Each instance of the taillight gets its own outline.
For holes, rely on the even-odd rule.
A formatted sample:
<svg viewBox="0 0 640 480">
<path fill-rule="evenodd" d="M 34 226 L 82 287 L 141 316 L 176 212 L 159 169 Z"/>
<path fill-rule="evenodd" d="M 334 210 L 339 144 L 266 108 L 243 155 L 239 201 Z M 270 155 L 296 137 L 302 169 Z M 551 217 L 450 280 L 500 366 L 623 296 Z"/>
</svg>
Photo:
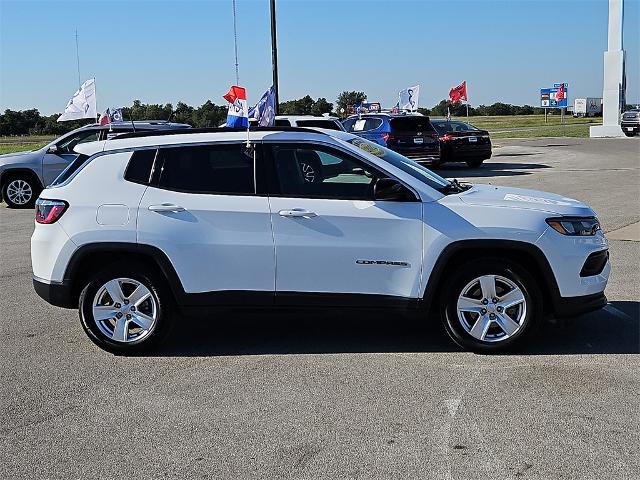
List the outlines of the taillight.
<svg viewBox="0 0 640 480">
<path fill-rule="evenodd" d="M 438 138 L 442 141 L 449 141 L 454 139 L 454 137 L 452 135 L 446 134 Z"/>
<path fill-rule="evenodd" d="M 383 139 L 386 142 L 384 143 L 388 142 L 389 138 L 390 138 L 390 134 L 388 133 L 382 133 L 381 135 Z"/>
<path fill-rule="evenodd" d="M 36 202 L 35 207 L 36 211 L 35 218 L 37 223 L 44 224 L 50 224 L 54 223 L 62 216 L 68 205 L 66 202 L 58 200 L 52 200 L 42 199 L 38 198 Z"/>
</svg>

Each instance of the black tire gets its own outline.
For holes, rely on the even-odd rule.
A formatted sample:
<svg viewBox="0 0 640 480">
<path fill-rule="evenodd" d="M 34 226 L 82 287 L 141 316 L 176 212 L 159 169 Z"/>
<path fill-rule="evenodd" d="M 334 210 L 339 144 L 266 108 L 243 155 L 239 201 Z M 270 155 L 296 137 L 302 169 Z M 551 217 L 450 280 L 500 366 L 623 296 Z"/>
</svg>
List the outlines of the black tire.
<svg viewBox="0 0 640 480">
<path fill-rule="evenodd" d="M 9 208 L 33 208 L 38 197 L 42 189 L 39 182 L 34 175 L 19 172 L 21 173 L 11 173 L 5 174 L 5 178 L 3 178 L 2 191 L 2 198 L 6 203 Z M 29 195 L 28 200 L 23 203 L 13 201 L 10 194 L 9 189 L 13 188 L 17 185 L 23 187 L 24 185 L 28 186 Z"/>
<path fill-rule="evenodd" d="M 467 160 L 466 163 L 469 168 L 476 168 L 480 167 L 483 163 L 484 161 L 484 159 L 474 159 L 472 160 Z"/>
<path fill-rule="evenodd" d="M 542 294 L 535 280 L 526 270 L 515 263 L 502 258 L 485 258 L 466 263 L 455 270 L 446 280 L 444 285 L 440 308 L 441 316 L 445 329 L 454 342 L 466 349 L 479 353 L 495 353 L 509 350 L 524 343 L 541 322 L 542 312 Z M 524 296 L 526 308 L 522 314 L 519 328 L 510 336 L 497 341 L 482 341 L 475 338 L 466 330 L 458 316 L 457 300 L 467 285 L 483 275 L 496 275 L 506 278 L 519 288 Z M 500 331 L 496 323 L 491 323 L 490 331 Z"/>
<path fill-rule="evenodd" d="M 171 327 L 171 315 L 174 309 L 174 301 L 165 281 L 154 272 L 149 271 L 144 265 L 116 265 L 99 273 L 87 281 L 79 297 L 79 315 L 82 326 L 89 338 L 99 347 L 114 354 L 125 355 L 137 355 L 148 351 L 158 346 L 167 336 Z M 145 286 L 149 291 L 155 303 L 156 320 L 153 328 L 139 339 L 133 339 L 125 343 L 116 341 L 105 334 L 94 320 L 93 309 L 93 302 L 98 292 L 110 280 L 121 278 L 132 279 Z M 137 328 L 133 320 L 133 331 Z"/>
</svg>

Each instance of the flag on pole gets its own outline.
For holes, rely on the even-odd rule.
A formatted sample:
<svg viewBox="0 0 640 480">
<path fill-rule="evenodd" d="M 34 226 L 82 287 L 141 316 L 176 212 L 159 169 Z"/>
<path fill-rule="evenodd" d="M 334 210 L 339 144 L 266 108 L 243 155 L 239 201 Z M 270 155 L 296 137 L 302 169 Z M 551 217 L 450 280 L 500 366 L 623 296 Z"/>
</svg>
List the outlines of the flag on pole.
<svg viewBox="0 0 640 480">
<path fill-rule="evenodd" d="M 468 101 L 466 85 L 466 81 L 464 81 L 459 85 L 452 88 L 449 93 L 449 96 L 452 103 L 456 103 L 460 101 Z"/>
<path fill-rule="evenodd" d="M 99 123 L 101 125 L 105 125 L 117 122 L 123 122 L 123 117 L 122 108 L 109 108 L 100 116 Z"/>
<path fill-rule="evenodd" d="M 227 94 L 222 97 L 229 102 L 228 114 L 226 124 L 227 127 L 236 128 L 248 128 L 248 110 L 246 96 L 246 91 L 244 87 L 236 86 L 232 86 Z"/>
<path fill-rule="evenodd" d="M 79 90 L 76 91 L 65 107 L 64 113 L 57 119 L 58 122 L 88 118 L 96 119 L 97 113 L 95 90 L 95 78 L 91 78 L 83 83 Z"/>
<path fill-rule="evenodd" d="M 248 117 L 257 120 L 259 126 L 273 126 L 275 118 L 275 90 L 272 85 L 263 95 L 255 106 L 250 108 L 248 112 Z"/>
<path fill-rule="evenodd" d="M 419 97 L 419 93 L 420 85 L 415 85 L 417 86 L 410 87 L 400 91 L 399 94 L 399 109 L 403 110 L 416 111 L 418 107 Z"/>
</svg>

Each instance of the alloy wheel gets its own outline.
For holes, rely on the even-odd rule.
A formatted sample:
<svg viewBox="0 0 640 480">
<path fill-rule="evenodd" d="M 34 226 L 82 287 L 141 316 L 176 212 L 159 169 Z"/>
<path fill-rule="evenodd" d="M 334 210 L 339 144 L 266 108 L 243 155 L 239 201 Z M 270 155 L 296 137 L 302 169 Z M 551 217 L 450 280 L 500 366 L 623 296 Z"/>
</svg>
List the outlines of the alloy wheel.
<svg viewBox="0 0 640 480">
<path fill-rule="evenodd" d="M 9 201 L 15 205 L 20 205 L 20 206 L 28 204 L 32 198 L 33 194 L 32 188 L 30 184 L 24 180 L 20 179 L 15 179 L 10 182 L 7 187 L 6 194 Z"/>
<path fill-rule="evenodd" d="M 527 301 L 523 292 L 512 280 L 500 275 L 484 275 L 474 279 L 463 288 L 457 300 L 457 312 L 458 320 L 465 331 L 475 339 L 484 342 L 500 342 L 511 337 L 522 329 L 527 313 Z"/>
<path fill-rule="evenodd" d="M 129 278 L 117 278 L 109 281 L 99 288 L 94 298 L 92 305 L 93 320 L 102 334 L 111 340 L 120 343 L 128 343 L 139 340 L 151 333 L 156 325 L 158 314 L 158 307 L 155 299 L 150 289 L 140 282 Z"/>
</svg>

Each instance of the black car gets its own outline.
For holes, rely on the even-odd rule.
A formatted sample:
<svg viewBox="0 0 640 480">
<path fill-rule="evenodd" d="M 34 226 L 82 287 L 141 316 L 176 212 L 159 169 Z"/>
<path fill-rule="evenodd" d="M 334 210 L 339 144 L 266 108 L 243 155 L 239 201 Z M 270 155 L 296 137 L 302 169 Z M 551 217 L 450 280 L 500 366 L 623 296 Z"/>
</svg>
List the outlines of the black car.
<svg viewBox="0 0 640 480">
<path fill-rule="evenodd" d="M 640 109 L 633 109 L 623 113 L 621 117 L 621 127 L 623 132 L 626 136 L 630 137 L 634 136 L 640 132 Z"/>
<path fill-rule="evenodd" d="M 438 133 L 431 124 L 429 117 L 418 114 L 399 114 L 377 113 L 371 114 L 354 115 L 346 119 L 343 124 L 347 132 L 357 135 L 379 144 L 399 153 L 419 163 L 432 164 L 438 164 L 440 160 L 440 147 L 438 139 Z"/>
<path fill-rule="evenodd" d="M 450 162 L 466 162 L 469 167 L 478 167 L 482 164 L 484 160 L 491 158 L 492 150 L 489 132 L 477 128 L 465 122 L 453 120 L 440 119 L 431 121 L 433 125 L 439 134 L 441 155 L 441 163 Z"/>
</svg>

